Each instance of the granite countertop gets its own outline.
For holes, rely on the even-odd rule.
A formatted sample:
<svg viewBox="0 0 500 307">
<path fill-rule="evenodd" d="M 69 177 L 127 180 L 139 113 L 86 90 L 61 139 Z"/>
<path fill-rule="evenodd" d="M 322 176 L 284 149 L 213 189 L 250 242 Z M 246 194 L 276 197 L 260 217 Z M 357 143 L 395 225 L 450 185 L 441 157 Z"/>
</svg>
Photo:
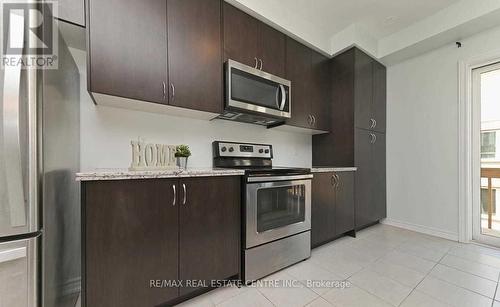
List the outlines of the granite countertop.
<svg viewBox="0 0 500 307">
<path fill-rule="evenodd" d="M 127 169 L 98 169 L 93 171 L 76 173 L 76 181 L 89 181 L 112 180 L 141 179 L 166 178 L 197 177 L 220 176 L 239 176 L 244 175 L 244 170 L 213 168 L 189 168 L 186 170 L 176 169 L 158 170 L 136 171 L 131 171 Z"/>
<path fill-rule="evenodd" d="M 357 171 L 357 167 L 314 167 L 310 169 L 312 173 L 333 172 L 346 172 Z"/>
</svg>

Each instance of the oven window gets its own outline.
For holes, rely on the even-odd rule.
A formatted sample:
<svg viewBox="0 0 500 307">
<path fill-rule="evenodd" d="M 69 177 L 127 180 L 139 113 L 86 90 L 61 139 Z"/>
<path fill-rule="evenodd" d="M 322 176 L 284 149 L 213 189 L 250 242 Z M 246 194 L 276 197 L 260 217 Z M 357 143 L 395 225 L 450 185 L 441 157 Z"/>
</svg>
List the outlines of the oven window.
<svg viewBox="0 0 500 307">
<path fill-rule="evenodd" d="M 262 189 L 257 190 L 257 231 L 261 232 L 282 227 L 296 223 L 305 221 L 305 204 L 306 200 L 305 195 L 305 185 L 296 185 L 292 186 L 275 187 Z"/>
</svg>

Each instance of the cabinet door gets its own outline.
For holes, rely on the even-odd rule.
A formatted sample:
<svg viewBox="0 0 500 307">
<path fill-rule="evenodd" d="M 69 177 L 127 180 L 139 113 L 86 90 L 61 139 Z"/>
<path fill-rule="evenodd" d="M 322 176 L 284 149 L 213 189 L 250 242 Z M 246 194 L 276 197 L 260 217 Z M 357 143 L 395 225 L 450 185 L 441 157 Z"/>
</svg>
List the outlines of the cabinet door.
<svg viewBox="0 0 500 307">
<path fill-rule="evenodd" d="M 375 215 L 375 220 L 379 220 L 386 217 L 386 141 L 385 134 L 379 133 L 373 133 L 376 138 L 372 146 L 372 166 L 373 164 L 372 173 L 372 201 L 374 205 Z"/>
<path fill-rule="evenodd" d="M 337 174 L 339 178 L 339 183 L 336 195 L 336 199 L 335 208 L 336 208 L 335 231 L 336 235 L 342 234 L 352 230 L 355 228 L 354 209 L 355 205 L 354 201 L 355 173 L 353 172 L 338 172 Z"/>
<path fill-rule="evenodd" d="M 167 13 L 165 0 L 88 0 L 88 10 L 90 21 L 88 25 L 89 37 L 89 70 L 90 78 L 89 89 L 93 92 L 152 102 L 166 103 L 163 88 L 163 83 L 168 84 L 167 75 Z"/>
<path fill-rule="evenodd" d="M 310 119 L 311 113 L 311 99 L 310 95 L 311 73 L 311 50 L 307 47 L 292 39 L 287 37 L 286 56 L 286 78 L 291 81 L 291 107 L 292 117 L 287 122 L 287 124 L 300 127 L 308 128 L 312 128 Z"/>
<path fill-rule="evenodd" d="M 245 13 L 231 5 L 224 2 L 223 6 L 224 34 L 224 43 L 225 59 L 232 59 L 236 61 L 247 65 L 253 67 L 257 65 L 256 61 L 259 53 L 260 28 L 258 20 Z"/>
<path fill-rule="evenodd" d="M 316 52 L 312 51 L 311 80 L 311 113 L 314 117 L 315 120 L 313 124 L 314 129 L 328 131 L 330 130 L 330 115 L 331 93 L 331 86 L 330 59 Z"/>
<path fill-rule="evenodd" d="M 373 185 L 372 170 L 372 143 L 371 132 L 363 129 L 355 129 L 355 165 L 358 169 L 356 173 L 356 177 L 355 184 L 356 188 L 355 201 L 355 221 L 356 229 L 361 228 L 375 221 L 375 213 L 372 196 Z"/>
<path fill-rule="evenodd" d="M 203 280 L 208 281 L 216 279 L 224 279 L 239 274 L 240 266 L 240 254 L 241 250 L 240 241 L 240 201 L 241 197 L 240 190 L 240 177 L 209 177 L 205 178 L 192 178 L 180 180 L 180 241 L 179 270 L 181 280 Z M 185 287 L 181 289 L 181 295 L 194 291 L 196 287 Z"/>
<path fill-rule="evenodd" d="M 355 51 L 355 73 L 354 88 L 355 120 L 355 127 L 365 129 L 371 129 L 372 123 L 372 112 L 373 86 L 373 64 L 372 66 L 373 59 L 361 51 L 357 49 Z"/>
<path fill-rule="evenodd" d="M 372 109 L 373 119 L 376 120 L 376 125 L 373 130 L 378 132 L 385 133 L 386 129 L 386 68 L 381 64 L 375 61 L 373 63 L 373 98 Z"/>
<path fill-rule="evenodd" d="M 84 183 L 83 227 L 84 255 L 86 306 L 98 307 L 117 306 L 156 306 L 178 297 L 178 289 L 173 287 L 155 288 L 150 287 L 150 280 L 178 280 L 178 205 L 174 205 L 174 193 L 173 187 L 177 185 L 177 180 L 158 180 L 148 179 L 142 180 L 103 181 Z"/>
<path fill-rule="evenodd" d="M 335 190 L 333 184 L 333 173 L 329 172 L 325 173 L 315 173 L 312 182 L 312 189 L 311 196 L 312 194 L 311 215 L 311 245 L 314 247 L 334 238 L 335 234 Z"/>
<path fill-rule="evenodd" d="M 222 67 L 221 63 L 222 53 L 221 22 L 221 1 L 217 0 L 167 0 L 168 20 L 168 54 L 170 91 L 169 96 L 169 103 L 174 106 L 216 113 L 220 113 L 223 107 L 222 88 Z"/>
<path fill-rule="evenodd" d="M 260 47 L 259 57 L 262 62 L 262 70 L 277 76 L 285 78 L 285 44 L 286 36 L 282 33 L 267 25 L 259 21 L 260 25 Z"/>
</svg>

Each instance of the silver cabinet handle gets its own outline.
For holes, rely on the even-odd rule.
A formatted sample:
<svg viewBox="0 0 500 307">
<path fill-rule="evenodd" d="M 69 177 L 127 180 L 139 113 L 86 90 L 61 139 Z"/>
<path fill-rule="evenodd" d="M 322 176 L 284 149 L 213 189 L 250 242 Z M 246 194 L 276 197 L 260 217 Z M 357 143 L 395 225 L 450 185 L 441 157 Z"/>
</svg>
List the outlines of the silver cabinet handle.
<svg viewBox="0 0 500 307">
<path fill-rule="evenodd" d="M 331 179 L 331 184 L 334 188 L 336 184 L 336 179 L 335 174 L 332 174 Z"/>
<path fill-rule="evenodd" d="M 337 184 L 336 189 L 337 189 L 341 186 L 342 182 L 338 174 L 335 174 L 335 175 L 337 179 L 336 182 L 337 180 Z"/>
<path fill-rule="evenodd" d="M 255 64 L 254 68 L 257 69 L 258 69 L 258 59 L 255 57 L 254 56 Z"/>
<path fill-rule="evenodd" d="M 185 205 L 187 200 L 187 198 L 186 185 L 184 184 L 182 184 L 184 194 L 183 197 L 183 203 L 181 204 Z"/>
<path fill-rule="evenodd" d="M 167 82 L 166 84 L 164 80 L 162 83 L 163 83 L 163 100 L 166 100 L 168 96 L 167 89 Z"/>
<path fill-rule="evenodd" d="M 312 116 L 313 120 L 313 125 L 317 124 L 316 123 L 316 118 L 313 114 Z"/>
<path fill-rule="evenodd" d="M 175 99 L 175 87 L 173 83 L 171 83 L 170 86 L 171 86 L 172 94 L 172 101 L 176 100 Z"/>
<path fill-rule="evenodd" d="M 377 135 L 375 134 L 373 134 L 374 140 L 373 139 L 373 144 L 375 144 L 377 140 Z"/>
<path fill-rule="evenodd" d="M 312 115 L 309 114 L 308 117 L 308 122 L 311 127 L 312 125 Z"/>
<path fill-rule="evenodd" d="M 172 185 L 173 191 L 173 204 L 171 205 L 176 206 L 176 201 L 177 197 L 176 192 L 176 186 L 174 185 Z"/>
<path fill-rule="evenodd" d="M 259 70 L 262 70 L 263 66 L 263 62 L 262 59 L 259 59 L 260 66 Z"/>
<path fill-rule="evenodd" d="M 374 129 L 377 125 L 377 121 L 374 119 L 373 118 L 374 123 L 373 127 Z"/>
<path fill-rule="evenodd" d="M 374 128 L 375 122 L 375 120 L 374 119 L 370 119 L 370 128 Z"/>
<path fill-rule="evenodd" d="M 373 144 L 376 142 L 376 135 L 372 133 L 370 133 L 370 140 L 371 138 L 370 143 Z"/>
</svg>

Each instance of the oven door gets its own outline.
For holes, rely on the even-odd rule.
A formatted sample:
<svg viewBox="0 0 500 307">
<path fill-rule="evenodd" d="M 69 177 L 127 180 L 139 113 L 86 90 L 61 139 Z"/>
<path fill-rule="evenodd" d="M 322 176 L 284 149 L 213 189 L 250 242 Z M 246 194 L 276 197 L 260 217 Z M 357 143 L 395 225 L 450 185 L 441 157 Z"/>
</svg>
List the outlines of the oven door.
<svg viewBox="0 0 500 307">
<path fill-rule="evenodd" d="M 305 231 L 310 230 L 311 226 L 311 179 L 296 180 L 280 181 L 272 181 L 253 183 L 247 183 L 246 190 L 246 249 Z"/>
<path fill-rule="evenodd" d="M 230 109 L 234 109 L 255 112 L 281 118 L 291 118 L 291 113 L 290 92 L 291 82 L 281 78 L 228 59 L 226 70 L 226 93 L 227 105 Z"/>
</svg>

